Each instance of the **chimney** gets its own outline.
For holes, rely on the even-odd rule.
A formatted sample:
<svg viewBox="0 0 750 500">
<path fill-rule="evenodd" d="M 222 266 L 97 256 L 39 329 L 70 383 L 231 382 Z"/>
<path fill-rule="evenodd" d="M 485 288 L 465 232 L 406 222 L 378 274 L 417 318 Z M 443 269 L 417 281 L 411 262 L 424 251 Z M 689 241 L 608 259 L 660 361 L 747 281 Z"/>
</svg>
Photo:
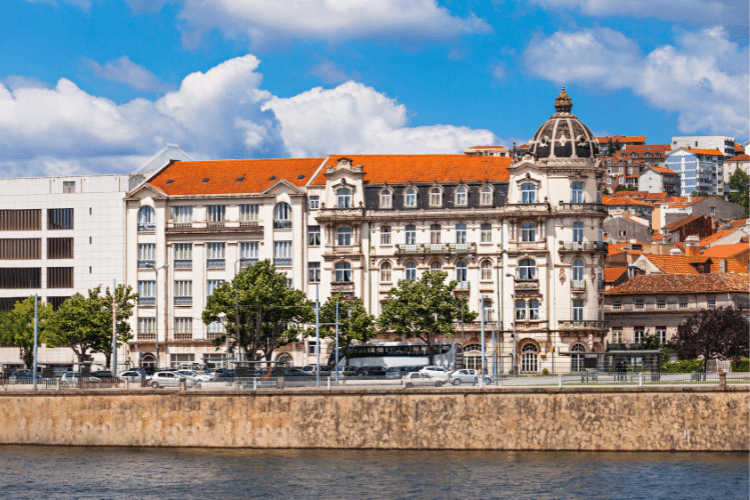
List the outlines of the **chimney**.
<svg viewBox="0 0 750 500">
<path fill-rule="evenodd" d="M 677 256 L 682 255 L 682 252 L 677 248 L 672 248 L 670 251 L 670 255 L 673 256 Z"/>
<path fill-rule="evenodd" d="M 685 255 L 689 257 L 694 256 L 700 256 L 700 238 L 696 235 L 690 235 L 685 240 Z"/>
<path fill-rule="evenodd" d="M 688 203 L 692 203 L 692 193 L 691 193 L 689 194 L 688 195 Z"/>
</svg>

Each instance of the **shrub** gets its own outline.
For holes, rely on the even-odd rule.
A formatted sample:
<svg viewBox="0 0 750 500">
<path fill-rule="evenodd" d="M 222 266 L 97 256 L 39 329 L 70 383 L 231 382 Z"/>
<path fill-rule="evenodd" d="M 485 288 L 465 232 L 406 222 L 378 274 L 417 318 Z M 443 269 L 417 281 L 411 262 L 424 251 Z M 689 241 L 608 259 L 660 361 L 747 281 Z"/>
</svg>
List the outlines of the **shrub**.
<svg viewBox="0 0 750 500">
<path fill-rule="evenodd" d="M 548 369 L 546 368 L 544 368 L 541 373 L 543 375 L 549 375 L 550 373 Z"/>
<path fill-rule="evenodd" d="M 682 360 L 678 361 L 666 363 L 666 373 L 690 373 L 694 371 L 702 371 L 703 367 L 703 360 Z"/>
<path fill-rule="evenodd" d="M 731 366 L 732 372 L 750 372 L 750 359 L 746 358 L 743 358 L 738 361 L 732 361 Z"/>
</svg>

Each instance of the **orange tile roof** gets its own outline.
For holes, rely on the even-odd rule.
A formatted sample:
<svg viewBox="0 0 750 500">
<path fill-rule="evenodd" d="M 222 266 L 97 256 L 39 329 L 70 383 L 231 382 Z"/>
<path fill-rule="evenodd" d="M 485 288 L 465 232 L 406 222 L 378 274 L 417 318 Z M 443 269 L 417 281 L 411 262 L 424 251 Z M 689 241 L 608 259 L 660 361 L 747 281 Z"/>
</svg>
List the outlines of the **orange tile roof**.
<svg viewBox="0 0 750 500">
<path fill-rule="evenodd" d="M 731 226 L 736 227 L 742 227 L 746 225 L 747 225 L 749 218 L 744 218 L 746 219 L 741 219 L 733 220 L 730 222 Z"/>
<path fill-rule="evenodd" d="M 651 207 L 651 204 L 638 200 L 632 199 L 628 197 L 616 196 L 609 199 L 605 201 L 603 199 L 603 204 L 608 206 L 631 205 L 644 206 Z"/>
<path fill-rule="evenodd" d="M 694 153 L 711 156 L 723 156 L 722 152 L 716 149 L 703 149 L 687 147 L 688 148 L 684 148 Z"/>
<path fill-rule="evenodd" d="M 739 242 L 738 243 L 723 245 L 715 245 L 705 250 L 702 255 L 706 257 L 721 258 L 732 258 L 742 254 L 750 252 L 750 246 L 746 243 Z"/>
<path fill-rule="evenodd" d="M 236 193 L 259 193 L 281 180 L 285 180 L 296 186 L 303 186 L 308 182 L 325 158 L 296 158 L 292 159 L 231 160 L 211 161 L 175 161 L 160 172 L 149 183 L 170 196 L 181 195 L 219 194 Z"/>
<path fill-rule="evenodd" d="M 730 228 L 719 231 L 714 234 L 704 238 L 700 242 L 700 246 L 703 247 L 710 245 L 715 242 L 724 237 L 729 235 L 734 232 L 742 229 L 739 228 Z"/>
<path fill-rule="evenodd" d="M 702 215 L 691 215 L 678 220 L 664 226 L 664 228 L 671 229 L 675 229 L 680 227 L 702 217 Z"/>
<path fill-rule="evenodd" d="M 667 197 L 667 193 L 663 192 L 659 192 L 661 193 L 647 193 L 645 197 L 644 196 L 644 200 L 653 201 L 662 200 L 662 199 Z"/>
<path fill-rule="evenodd" d="M 750 287 L 750 275 L 735 273 L 712 273 L 708 274 L 662 274 L 640 275 L 634 276 L 624 283 L 606 292 L 606 296 L 631 295 L 687 294 L 692 293 L 700 294 L 711 293 L 726 293 L 733 292 L 746 293 Z"/>
<path fill-rule="evenodd" d="M 746 154 L 740 154 L 724 161 L 725 163 L 728 162 L 746 162 L 750 161 L 750 155 Z"/>
<path fill-rule="evenodd" d="M 679 176 L 679 173 L 676 172 L 668 168 L 662 167 L 660 167 L 655 165 L 650 167 L 650 168 L 659 173 L 670 175 Z"/>
<path fill-rule="evenodd" d="M 613 143 L 617 141 L 621 143 L 626 142 L 645 142 L 647 136 L 612 136 L 610 137 L 596 137 L 600 144 L 608 143 L 611 138 Z"/>
<path fill-rule="evenodd" d="M 608 256 L 611 255 L 621 253 L 623 252 L 625 247 L 628 247 L 632 244 L 628 241 L 623 242 L 608 244 Z M 643 245 L 647 245 L 647 243 L 641 242 L 636 240 L 635 244 Z"/>
<path fill-rule="evenodd" d="M 735 148 L 735 152 L 739 154 L 742 153 L 744 153 L 745 149 L 743 145 L 735 142 L 734 144 Z"/>
<path fill-rule="evenodd" d="M 653 264 L 665 274 L 698 274 L 698 271 L 691 265 L 686 256 L 682 255 L 663 255 L 649 254 L 644 256 Z"/>
<path fill-rule="evenodd" d="M 610 268 L 604 268 L 604 282 L 613 282 L 620 278 L 623 274 L 627 272 L 627 267 L 614 267 Z"/>
<path fill-rule="evenodd" d="M 612 196 L 617 197 L 640 198 L 642 198 L 649 194 L 647 191 L 618 191 Z"/>
<path fill-rule="evenodd" d="M 511 164 L 511 159 L 506 157 L 445 154 L 421 155 L 397 155 L 331 155 L 326 162 L 326 167 L 335 166 L 340 158 L 345 157 L 352 160 L 353 165 L 363 165 L 364 182 L 371 184 L 382 184 L 386 182 L 390 184 L 430 182 L 438 181 L 443 182 L 479 181 L 487 179 L 493 181 L 507 181 L 511 177 L 507 169 Z M 326 179 L 322 173 L 314 180 L 313 185 L 325 185 Z"/>
<path fill-rule="evenodd" d="M 725 259 L 718 258 L 712 260 L 710 271 L 712 273 L 717 273 L 721 272 L 721 261 L 725 260 L 727 266 L 726 271 L 732 273 L 743 273 L 747 274 L 748 270 L 746 266 L 742 264 L 739 260 L 731 258 Z"/>
</svg>

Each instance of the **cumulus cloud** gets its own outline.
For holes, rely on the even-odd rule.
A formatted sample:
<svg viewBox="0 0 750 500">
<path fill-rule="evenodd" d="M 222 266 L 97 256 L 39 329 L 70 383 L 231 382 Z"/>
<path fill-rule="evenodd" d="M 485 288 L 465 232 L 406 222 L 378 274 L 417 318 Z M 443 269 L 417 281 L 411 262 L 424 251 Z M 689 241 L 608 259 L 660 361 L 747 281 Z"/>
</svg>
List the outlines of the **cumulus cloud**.
<svg viewBox="0 0 750 500">
<path fill-rule="evenodd" d="M 196 45 L 202 33 L 216 29 L 221 31 L 228 37 L 247 37 L 254 43 L 266 43 L 269 39 L 284 38 L 305 38 L 335 41 L 376 37 L 387 37 L 431 39 L 452 39 L 464 33 L 487 32 L 492 30 L 486 22 L 472 15 L 464 19 L 454 16 L 445 8 L 438 6 L 436 0 L 310 0 L 301 2 L 297 0 L 219 0 L 207 2 L 203 0 L 181 0 L 183 5 L 179 16 L 183 24 L 185 42 Z"/>
<path fill-rule="evenodd" d="M 39 81 L 10 76 L 0 81 L 0 176 L 55 175 L 82 173 L 117 173 L 133 171 L 167 143 L 176 143 L 196 159 L 304 156 L 324 155 L 328 152 L 349 152 L 356 153 L 457 152 L 470 145 L 495 143 L 496 139 L 491 132 L 447 125 L 408 127 L 406 107 L 372 88 L 350 81 L 330 90 L 316 88 L 293 97 L 281 99 L 261 88 L 262 75 L 256 71 L 260 62 L 254 55 L 229 60 L 205 72 L 196 72 L 185 77 L 178 88 L 155 100 L 138 98 L 124 104 L 88 94 L 69 80 L 61 79 L 52 87 L 41 85 Z"/>
<path fill-rule="evenodd" d="M 310 73 L 316 76 L 326 83 L 329 84 L 338 84 L 351 79 L 357 80 L 360 78 L 359 74 L 350 75 L 343 69 L 337 66 L 336 64 L 329 60 L 323 60 L 311 69 Z"/>
<path fill-rule="evenodd" d="M 724 28 L 717 27 L 685 33 L 677 37 L 675 45 L 664 45 L 643 56 L 637 44 L 620 33 L 606 28 L 590 29 L 573 32 L 558 32 L 546 38 L 533 39 L 524 53 L 525 64 L 539 76 L 561 84 L 575 82 L 615 89 L 627 88 L 645 99 L 653 107 L 678 114 L 678 129 L 683 133 L 703 133 L 726 134 L 744 137 L 748 135 L 747 113 L 749 104 L 748 49 L 730 41 Z"/>
<path fill-rule="evenodd" d="M 546 8 L 562 10 L 576 10 L 585 15 L 595 17 L 619 16 L 643 18 L 654 18 L 691 24 L 736 24 L 739 19 L 747 19 L 747 3 L 745 2 L 743 11 L 740 0 L 630 0 L 626 1 L 618 0 L 530 0 L 534 3 Z"/>
<path fill-rule="evenodd" d="M 362 84 L 350 81 L 330 90 L 315 88 L 290 98 L 273 98 L 263 107 L 274 112 L 281 124 L 281 135 L 287 148 L 293 156 L 318 156 L 340 152 L 356 154 L 381 153 L 456 153 L 471 145 L 484 144 L 493 144 L 498 140 L 490 131 L 445 125 L 407 127 L 407 114 L 405 106 Z"/>
<path fill-rule="evenodd" d="M 109 80 L 125 84 L 137 90 L 151 92 L 164 92 L 172 89 L 175 86 L 161 81 L 152 73 L 145 68 L 132 62 L 126 55 L 120 58 L 102 65 L 88 58 L 86 61 L 87 66 L 91 69 L 95 76 Z"/>
</svg>

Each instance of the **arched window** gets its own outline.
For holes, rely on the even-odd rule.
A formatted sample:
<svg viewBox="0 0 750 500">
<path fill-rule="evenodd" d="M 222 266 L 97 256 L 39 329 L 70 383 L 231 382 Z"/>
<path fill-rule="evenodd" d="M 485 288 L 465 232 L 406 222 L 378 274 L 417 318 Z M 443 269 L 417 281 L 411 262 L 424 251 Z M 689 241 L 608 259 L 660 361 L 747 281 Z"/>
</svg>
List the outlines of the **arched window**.
<svg viewBox="0 0 750 500">
<path fill-rule="evenodd" d="M 350 226 L 342 226 L 337 229 L 337 244 L 340 246 L 351 246 L 351 235 L 352 231 Z"/>
<path fill-rule="evenodd" d="M 392 265 L 388 262 L 383 262 L 380 267 L 380 283 L 390 283 L 392 280 Z"/>
<path fill-rule="evenodd" d="M 536 265 L 534 259 L 522 259 L 519 263 L 519 269 L 518 280 L 531 280 L 536 279 L 537 275 Z"/>
<path fill-rule="evenodd" d="M 351 189 L 347 188 L 339 188 L 337 191 L 337 208 L 350 208 L 352 200 L 352 193 Z"/>
<path fill-rule="evenodd" d="M 281 202 L 276 205 L 274 209 L 274 228 L 292 228 L 291 209 L 290 205 L 284 202 Z"/>
<path fill-rule="evenodd" d="M 522 362 L 522 372 L 538 372 L 538 349 L 536 345 L 532 343 L 527 343 L 523 345 L 521 350 Z"/>
<path fill-rule="evenodd" d="M 480 189 L 480 205 L 487 206 L 492 205 L 492 188 L 489 186 L 485 186 Z"/>
<path fill-rule="evenodd" d="M 581 354 L 571 354 L 571 372 L 577 372 L 584 371 L 584 360 L 585 356 Z M 580 343 L 576 343 L 571 346 L 571 352 L 586 352 L 585 346 Z"/>
<path fill-rule="evenodd" d="M 138 215 L 138 231 L 155 231 L 156 227 L 156 223 L 155 211 L 153 207 L 148 206 L 144 206 L 139 210 Z"/>
<path fill-rule="evenodd" d="M 536 186 L 531 183 L 526 183 L 521 186 L 522 203 L 527 204 L 536 203 Z"/>
<path fill-rule="evenodd" d="M 404 206 L 407 208 L 417 208 L 417 192 L 416 188 L 407 188 L 405 192 L 405 199 Z"/>
<path fill-rule="evenodd" d="M 481 262 L 480 270 L 481 269 L 481 279 L 486 281 L 492 279 L 492 260 L 486 259 Z"/>
<path fill-rule="evenodd" d="M 579 221 L 574 221 L 573 224 L 573 241 L 576 242 L 582 242 L 583 240 L 583 229 L 584 225 L 583 222 Z"/>
<path fill-rule="evenodd" d="M 351 265 L 349 262 L 340 262 L 335 264 L 335 272 L 334 276 L 335 278 L 335 282 L 352 282 Z"/>
<path fill-rule="evenodd" d="M 442 206 L 442 189 L 438 187 L 434 187 L 430 189 L 429 196 L 429 205 L 432 207 L 438 207 Z"/>
<path fill-rule="evenodd" d="M 413 261 L 408 261 L 405 266 L 405 279 L 416 281 L 417 277 L 417 264 Z"/>
<path fill-rule="evenodd" d="M 464 186 L 459 186 L 455 192 L 455 206 L 466 206 L 468 203 L 468 189 Z"/>
<path fill-rule="evenodd" d="M 433 273 L 437 272 L 442 270 L 442 265 L 440 261 L 432 261 L 430 265 L 430 272 Z"/>
<path fill-rule="evenodd" d="M 460 260 L 456 265 L 456 280 L 460 283 L 468 281 L 467 274 L 467 265 L 466 261 Z"/>
<path fill-rule="evenodd" d="M 525 300 L 520 299 L 515 301 L 515 316 L 516 320 L 526 320 L 526 304 Z"/>
<path fill-rule="evenodd" d="M 539 309 L 539 300 L 533 299 L 529 301 L 528 309 L 529 313 L 529 320 L 540 320 Z"/>
<path fill-rule="evenodd" d="M 149 353 L 145 353 L 147 354 L 144 354 L 141 360 L 141 367 L 145 368 L 149 368 L 156 367 L 156 360 L 154 355 Z"/>
<path fill-rule="evenodd" d="M 536 241 L 536 223 L 528 221 L 522 223 L 521 228 L 521 237 L 522 241 L 527 242 L 531 242 Z"/>
<path fill-rule="evenodd" d="M 407 225 L 405 229 L 405 245 L 416 245 L 416 225 Z"/>
<path fill-rule="evenodd" d="M 572 281 L 580 281 L 584 279 L 584 263 L 583 259 L 578 258 L 573 261 L 572 266 Z"/>
<path fill-rule="evenodd" d="M 387 188 L 380 191 L 380 199 L 379 208 L 392 208 L 392 191 Z"/>
</svg>

